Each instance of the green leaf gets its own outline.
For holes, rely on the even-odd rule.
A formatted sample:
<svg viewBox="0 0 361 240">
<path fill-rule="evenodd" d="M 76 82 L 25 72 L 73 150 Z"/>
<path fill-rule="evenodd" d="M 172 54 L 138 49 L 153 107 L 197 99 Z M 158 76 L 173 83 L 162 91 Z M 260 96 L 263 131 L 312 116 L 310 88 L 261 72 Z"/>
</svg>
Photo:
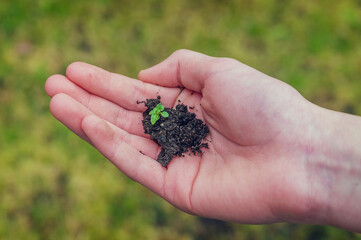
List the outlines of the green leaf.
<svg viewBox="0 0 361 240">
<path fill-rule="evenodd" d="M 151 124 L 153 125 L 159 120 L 160 116 L 158 115 L 152 115 L 151 118 Z"/>
<path fill-rule="evenodd" d="M 161 112 L 161 116 L 165 118 L 170 116 L 169 115 L 168 113 L 164 111 L 165 112 Z"/>
<path fill-rule="evenodd" d="M 155 113 L 155 109 L 154 109 L 150 111 L 149 114 L 149 115 L 153 115 Z"/>
<path fill-rule="evenodd" d="M 159 107 L 160 111 L 163 111 L 165 107 L 164 107 L 161 103 Z"/>
</svg>

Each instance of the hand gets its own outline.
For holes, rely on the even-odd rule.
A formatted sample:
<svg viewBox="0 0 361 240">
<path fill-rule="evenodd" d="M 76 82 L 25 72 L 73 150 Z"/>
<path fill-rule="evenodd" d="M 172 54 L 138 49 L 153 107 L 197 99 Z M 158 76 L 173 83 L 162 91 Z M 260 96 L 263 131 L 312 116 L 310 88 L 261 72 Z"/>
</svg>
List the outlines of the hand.
<svg viewBox="0 0 361 240">
<path fill-rule="evenodd" d="M 289 221 L 307 223 L 322 223 L 325 210 L 327 206 L 318 192 L 308 168 L 315 142 L 312 130 L 321 114 L 319 108 L 304 99 L 298 92 L 288 85 L 231 59 L 211 57 L 190 51 L 180 49 L 163 62 L 139 73 L 139 81 L 83 63 L 73 63 L 67 68 L 66 76 L 54 75 L 47 80 L 46 91 L 51 98 L 50 109 L 54 116 L 79 136 L 90 143 L 123 172 L 131 178 L 147 187 L 177 207 L 189 213 L 207 217 L 244 223 L 268 223 L 282 221 Z M 210 128 L 209 149 L 204 149 L 203 155 L 179 157 L 173 159 L 166 169 L 154 160 L 161 149 L 144 134 L 141 121 L 144 105 L 135 102 L 162 96 L 161 102 L 167 107 L 174 107 L 179 100 L 189 106 L 196 106 L 193 110 L 199 118 L 204 120 Z M 182 91 L 178 86 L 186 88 Z"/>
</svg>

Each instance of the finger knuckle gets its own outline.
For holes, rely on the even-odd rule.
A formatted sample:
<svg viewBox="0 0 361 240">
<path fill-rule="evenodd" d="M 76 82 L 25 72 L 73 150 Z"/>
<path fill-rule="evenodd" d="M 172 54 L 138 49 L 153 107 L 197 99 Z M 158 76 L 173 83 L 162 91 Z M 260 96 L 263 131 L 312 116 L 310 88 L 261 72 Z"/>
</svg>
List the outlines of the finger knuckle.
<svg viewBox="0 0 361 240">
<path fill-rule="evenodd" d="M 172 55 L 174 57 L 182 57 L 189 54 L 191 51 L 187 49 L 179 49 L 175 51 Z"/>
</svg>

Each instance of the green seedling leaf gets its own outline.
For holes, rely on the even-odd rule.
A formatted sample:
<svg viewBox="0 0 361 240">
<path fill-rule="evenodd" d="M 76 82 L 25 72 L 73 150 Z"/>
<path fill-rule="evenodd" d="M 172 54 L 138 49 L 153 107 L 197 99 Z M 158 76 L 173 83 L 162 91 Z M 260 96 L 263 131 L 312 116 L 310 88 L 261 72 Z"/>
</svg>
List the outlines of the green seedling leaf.
<svg viewBox="0 0 361 240">
<path fill-rule="evenodd" d="M 151 118 L 151 124 L 153 125 L 159 120 L 160 116 L 158 115 L 152 115 Z"/>
<path fill-rule="evenodd" d="M 165 112 L 161 112 L 161 116 L 165 118 L 170 116 L 169 115 L 168 113 L 164 111 Z"/>
</svg>

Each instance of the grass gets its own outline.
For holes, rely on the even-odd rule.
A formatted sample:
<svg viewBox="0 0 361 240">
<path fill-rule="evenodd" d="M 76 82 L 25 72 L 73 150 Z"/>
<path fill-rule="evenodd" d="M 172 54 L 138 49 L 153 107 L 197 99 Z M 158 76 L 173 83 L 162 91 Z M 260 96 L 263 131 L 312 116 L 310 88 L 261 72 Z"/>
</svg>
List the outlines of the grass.
<svg viewBox="0 0 361 240">
<path fill-rule="evenodd" d="M 275 224 L 264 226 L 241 225 L 208 220 L 195 217 L 182 213 L 120 173 L 98 153 L 71 133 L 51 116 L 48 109 L 49 100 L 43 89 L 46 78 L 55 73 L 64 73 L 66 66 L 73 61 L 85 61 L 135 78 L 139 70 L 157 63 L 179 48 L 186 48 L 212 55 L 231 57 L 292 85 L 309 100 L 324 107 L 361 115 L 361 87 L 359 83 L 361 47 L 361 8 L 360 2 L 351 0 L 335 1 L 287 1 L 263 0 L 241 1 L 232 0 L 220 1 L 212 0 L 186 1 L 164 0 L 115 1 L 25 0 L 3 0 L 0 4 L 0 194 L 0 239 L 236 239 L 361 239 L 361 236 L 331 227 L 320 227 L 289 224 Z"/>
</svg>

